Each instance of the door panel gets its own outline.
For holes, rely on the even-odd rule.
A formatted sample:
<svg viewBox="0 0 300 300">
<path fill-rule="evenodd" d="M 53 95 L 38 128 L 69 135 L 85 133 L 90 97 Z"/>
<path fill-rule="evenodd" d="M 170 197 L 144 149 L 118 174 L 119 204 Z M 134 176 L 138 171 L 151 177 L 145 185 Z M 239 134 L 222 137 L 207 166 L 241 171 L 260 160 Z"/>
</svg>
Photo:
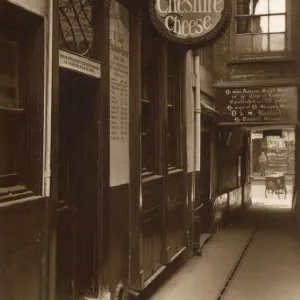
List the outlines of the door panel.
<svg viewBox="0 0 300 300">
<path fill-rule="evenodd" d="M 72 72 L 61 71 L 60 81 L 59 124 L 60 131 L 59 148 L 59 174 L 58 183 L 59 187 L 58 234 L 57 248 L 58 258 L 57 264 L 58 272 L 57 284 L 58 288 L 58 299 L 74 299 L 85 294 L 92 295 L 94 291 L 95 264 L 97 228 L 97 132 L 95 113 L 95 103 L 97 88 L 97 81 Z"/>
<path fill-rule="evenodd" d="M 181 171 L 174 174 L 169 174 L 168 179 L 168 192 L 169 194 L 167 206 L 167 238 L 166 236 L 167 244 L 167 256 L 168 260 L 169 260 L 186 246 L 185 232 L 186 220 L 186 189 L 185 172 Z"/>
<path fill-rule="evenodd" d="M 143 209 L 141 217 L 141 258 L 141 270 L 145 281 L 150 277 L 162 266 L 163 262 L 162 254 L 163 228 L 163 215 L 162 211 L 163 189 L 163 182 L 162 178 L 160 178 L 155 180 L 144 182 L 142 187 L 143 203 Z"/>
</svg>

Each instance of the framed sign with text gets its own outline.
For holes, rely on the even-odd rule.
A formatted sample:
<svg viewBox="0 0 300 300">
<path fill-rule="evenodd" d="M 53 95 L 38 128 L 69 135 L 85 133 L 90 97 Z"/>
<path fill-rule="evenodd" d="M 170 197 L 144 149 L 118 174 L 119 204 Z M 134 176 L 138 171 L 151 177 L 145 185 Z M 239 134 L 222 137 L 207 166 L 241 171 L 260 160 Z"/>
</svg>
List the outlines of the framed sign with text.
<svg viewBox="0 0 300 300">
<path fill-rule="evenodd" d="M 172 41 L 181 44 L 193 46 L 206 46 L 211 44 L 223 35 L 227 28 L 230 22 L 232 9 L 230 0 L 149 0 L 149 11 L 150 17 L 155 27 L 163 36 Z"/>
<path fill-rule="evenodd" d="M 242 87 L 240 88 L 217 89 L 216 94 L 216 108 L 220 113 L 219 120 L 219 124 L 232 124 L 241 125 L 245 124 L 249 125 L 262 124 L 294 124 L 298 122 L 298 117 L 297 113 L 298 105 L 298 87 Z"/>
</svg>

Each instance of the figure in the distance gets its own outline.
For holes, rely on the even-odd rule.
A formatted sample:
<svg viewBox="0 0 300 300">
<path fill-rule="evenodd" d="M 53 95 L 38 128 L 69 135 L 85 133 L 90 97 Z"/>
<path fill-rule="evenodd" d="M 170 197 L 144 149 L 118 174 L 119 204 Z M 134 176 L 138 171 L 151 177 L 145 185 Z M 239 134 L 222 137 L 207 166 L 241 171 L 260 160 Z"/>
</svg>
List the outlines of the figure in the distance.
<svg viewBox="0 0 300 300">
<path fill-rule="evenodd" d="M 260 169 L 261 176 L 265 176 L 267 163 L 267 157 L 263 151 L 259 157 Z"/>
</svg>

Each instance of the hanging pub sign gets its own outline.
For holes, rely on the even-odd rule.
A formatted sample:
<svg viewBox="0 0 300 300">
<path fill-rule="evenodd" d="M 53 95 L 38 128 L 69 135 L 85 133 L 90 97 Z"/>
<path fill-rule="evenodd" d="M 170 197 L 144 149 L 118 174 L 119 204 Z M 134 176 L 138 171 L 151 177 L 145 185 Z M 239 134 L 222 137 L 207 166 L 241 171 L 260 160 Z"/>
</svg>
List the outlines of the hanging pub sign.
<svg viewBox="0 0 300 300">
<path fill-rule="evenodd" d="M 180 44 L 200 46 L 202 45 L 206 46 L 212 43 L 222 36 L 228 27 L 231 16 L 231 4 L 230 0 L 148 0 L 150 17 L 155 27 L 163 36 L 172 41 Z"/>
</svg>

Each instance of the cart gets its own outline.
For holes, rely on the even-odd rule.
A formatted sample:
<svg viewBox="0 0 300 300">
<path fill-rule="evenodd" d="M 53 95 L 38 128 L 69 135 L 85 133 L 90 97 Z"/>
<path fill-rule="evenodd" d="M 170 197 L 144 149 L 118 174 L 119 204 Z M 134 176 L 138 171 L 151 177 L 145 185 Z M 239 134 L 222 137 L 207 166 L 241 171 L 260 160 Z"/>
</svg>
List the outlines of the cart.
<svg viewBox="0 0 300 300">
<path fill-rule="evenodd" d="M 275 193 L 278 197 L 279 198 L 286 198 L 287 190 L 285 184 L 285 177 L 283 173 L 273 173 L 266 176 L 265 177 L 265 196 L 267 199 L 267 195 L 271 193 L 273 194 Z"/>
</svg>

